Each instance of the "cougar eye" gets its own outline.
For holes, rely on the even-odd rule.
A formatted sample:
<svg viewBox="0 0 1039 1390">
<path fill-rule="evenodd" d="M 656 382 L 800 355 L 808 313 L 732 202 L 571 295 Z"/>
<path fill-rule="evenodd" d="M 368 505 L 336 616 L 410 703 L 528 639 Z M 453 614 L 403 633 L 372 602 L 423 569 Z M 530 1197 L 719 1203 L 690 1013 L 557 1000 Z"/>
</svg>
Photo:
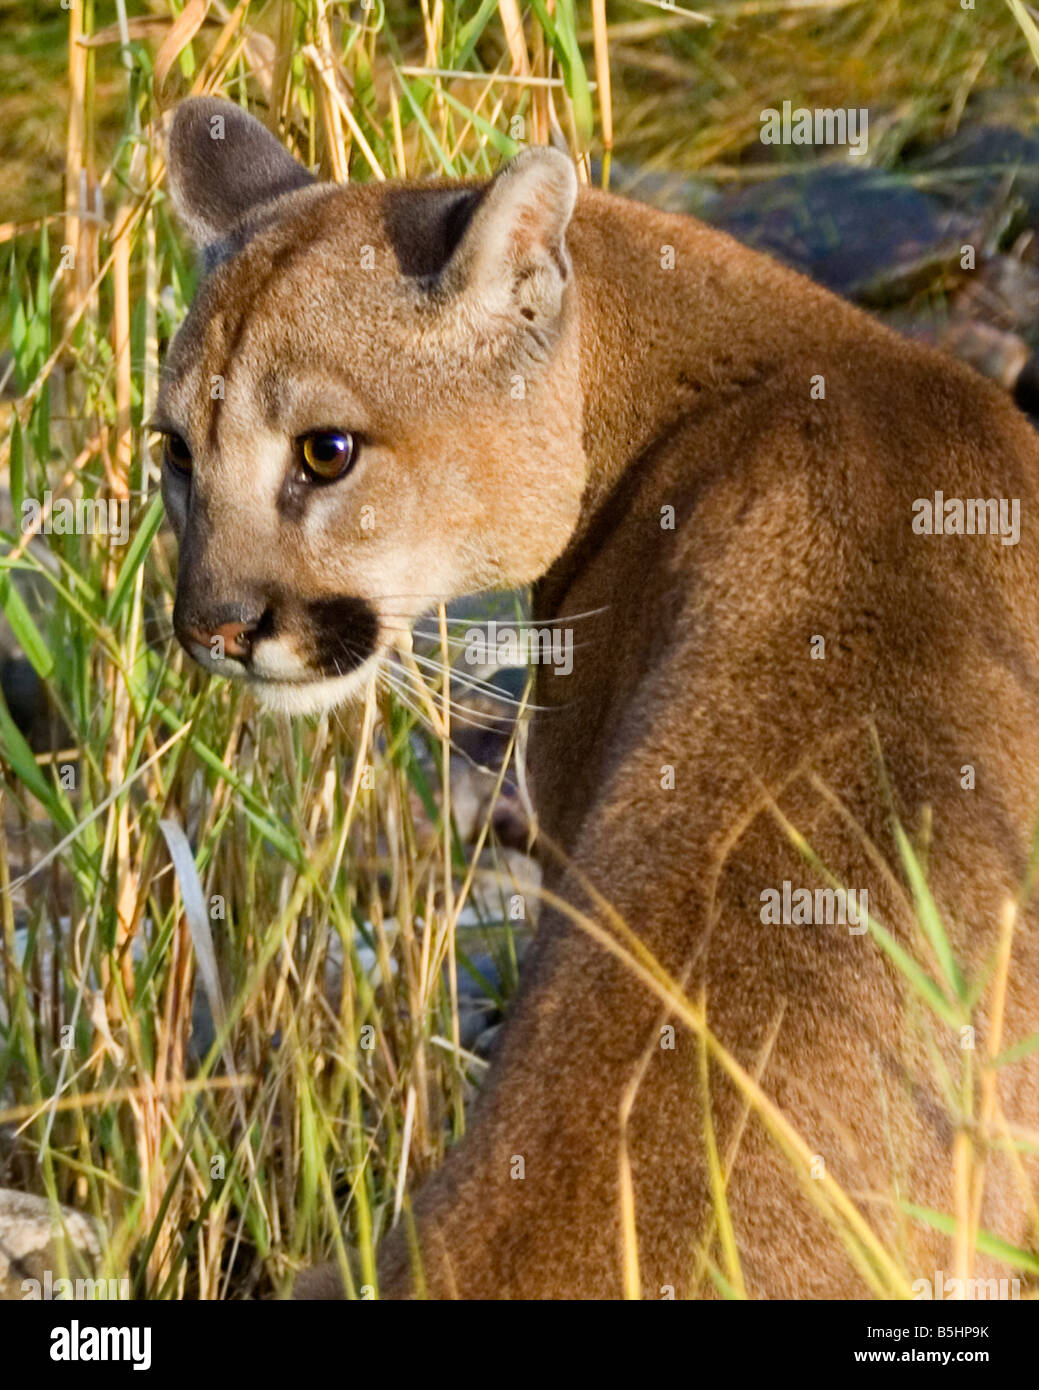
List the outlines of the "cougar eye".
<svg viewBox="0 0 1039 1390">
<path fill-rule="evenodd" d="M 339 431 L 318 431 L 301 437 L 296 443 L 303 472 L 314 481 L 331 482 L 344 476 L 354 461 L 356 453 L 356 440 L 350 433 Z"/>
<path fill-rule="evenodd" d="M 164 433 L 162 445 L 162 461 L 175 472 L 184 476 L 190 476 L 192 465 L 192 457 L 190 449 L 185 441 L 178 433 Z"/>
</svg>

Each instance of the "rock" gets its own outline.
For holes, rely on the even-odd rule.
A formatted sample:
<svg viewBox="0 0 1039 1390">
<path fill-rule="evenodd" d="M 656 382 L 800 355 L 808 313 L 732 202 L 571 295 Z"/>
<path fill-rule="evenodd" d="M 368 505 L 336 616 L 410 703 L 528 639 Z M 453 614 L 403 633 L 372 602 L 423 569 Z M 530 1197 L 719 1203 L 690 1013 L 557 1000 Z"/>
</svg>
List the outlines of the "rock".
<svg viewBox="0 0 1039 1390">
<path fill-rule="evenodd" d="M 60 1208 L 62 1220 L 57 1220 L 48 1200 L 39 1196 L 0 1188 L 0 1301 L 24 1300 L 31 1291 L 22 1288 L 23 1281 L 36 1280 L 41 1287 L 62 1277 L 91 1278 L 100 1262 L 100 1244 L 94 1224 L 82 1214 L 65 1207 Z"/>
<path fill-rule="evenodd" d="M 471 1050 L 474 1055 L 487 1062 L 491 1061 L 502 1039 L 504 1028 L 504 1020 L 499 1020 L 484 1029 L 474 1041 Z"/>
<path fill-rule="evenodd" d="M 901 313 L 885 317 L 889 325 L 905 335 L 930 344 L 959 358 L 1012 394 L 1016 404 L 1035 423 L 1039 423 L 1039 359 L 1022 337 L 977 319 L 906 314 Z"/>
<path fill-rule="evenodd" d="M 451 810 L 460 842 L 464 847 L 475 843 L 488 817 L 499 844 L 508 849 L 526 851 L 530 839 L 530 822 L 517 787 L 507 777 L 492 807 L 491 800 L 496 784 L 496 774 L 458 755 L 451 760 Z M 499 760 L 504 748 L 504 738 L 500 749 L 485 745 L 480 750 Z"/>
<path fill-rule="evenodd" d="M 947 263 L 957 262 L 962 242 L 969 239 L 977 222 L 914 188 L 907 178 L 851 165 L 820 165 L 734 190 L 727 195 L 710 220 L 746 244 L 769 253 L 842 296 L 871 303 L 893 302 L 914 292 Z"/>
<path fill-rule="evenodd" d="M 497 963 L 494 957 L 488 951 L 468 955 L 466 963 L 460 963 L 458 974 L 458 992 L 459 998 L 486 1000 L 500 994 L 502 983 Z"/>
<path fill-rule="evenodd" d="M 476 1043 L 490 1027 L 501 1018 L 500 1012 L 491 1000 L 467 1000 L 459 998 L 459 1041 L 462 1048 L 467 1051 L 474 1051 Z"/>
<path fill-rule="evenodd" d="M 996 329 L 1017 334 L 1035 343 L 1039 337 L 1039 267 L 1014 255 L 995 255 L 982 261 L 975 272 L 965 278 L 963 289 L 956 299 L 955 308 L 957 315 L 982 320 Z"/>
<path fill-rule="evenodd" d="M 1014 334 L 975 320 L 951 321 L 938 336 L 938 345 L 955 355 L 1009 391 L 1013 391 L 1031 355 L 1027 344 Z"/>
<path fill-rule="evenodd" d="M 954 135 L 912 156 L 906 163 L 914 172 L 927 174 L 929 188 L 946 195 L 960 206 L 986 211 L 998 200 L 1017 202 L 1026 220 L 1034 225 L 1039 219 L 1039 129 L 1022 130 L 1000 123 L 963 125 Z"/>
<path fill-rule="evenodd" d="M 495 851 L 484 851 L 474 876 L 469 905 L 477 922 L 508 922 L 518 938 L 525 935 L 538 919 L 542 873 L 539 861 L 525 853 L 511 848 Z"/>
<path fill-rule="evenodd" d="M 486 952 L 462 955 L 458 961 L 457 986 L 460 1045 L 471 1052 L 476 1041 L 487 1028 L 501 1017 L 499 1003 L 502 987 L 500 972 L 493 956 Z M 449 967 L 445 964 L 445 979 Z"/>
<path fill-rule="evenodd" d="M 494 777 L 462 758 L 456 756 L 451 758 L 451 778 L 450 789 L 451 811 L 461 845 L 470 845 L 476 840 L 484 822 L 489 807 L 490 795 L 494 787 Z"/>
<path fill-rule="evenodd" d="M 1008 391 L 1012 391 L 1031 354 L 1028 344 L 1015 334 L 1000 330 L 983 321 L 966 317 L 951 316 L 947 313 L 917 314 L 902 310 L 882 317 L 883 322 L 903 335 L 928 344 L 959 358 Z"/>
</svg>

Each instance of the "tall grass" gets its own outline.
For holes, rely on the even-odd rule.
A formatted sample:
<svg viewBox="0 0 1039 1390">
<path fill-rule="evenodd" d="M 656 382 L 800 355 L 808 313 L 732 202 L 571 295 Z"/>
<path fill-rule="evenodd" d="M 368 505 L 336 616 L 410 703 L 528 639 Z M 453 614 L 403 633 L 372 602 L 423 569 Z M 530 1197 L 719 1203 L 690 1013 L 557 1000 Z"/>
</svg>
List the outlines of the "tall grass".
<svg viewBox="0 0 1039 1390">
<path fill-rule="evenodd" d="M 15 519 L 25 497 L 126 499 L 134 520 L 126 546 L 99 535 L 5 532 L 0 560 L 0 608 L 39 681 L 53 736 L 46 752 L 30 746 L 0 699 L 0 1180 L 92 1213 L 105 1233 L 105 1275 L 130 1276 L 138 1296 L 211 1298 L 285 1292 L 300 1265 L 336 1253 L 353 1290 L 375 1284 L 374 1248 L 416 1182 L 465 1128 L 465 1101 L 484 1064 L 460 1046 L 458 974 L 478 950 L 495 955 L 504 996 L 516 986 L 517 943 L 538 905 L 496 846 L 489 815 L 465 838 L 451 812 L 451 753 L 465 712 L 453 696 L 443 617 L 407 692 L 380 687 L 360 710 L 310 724 L 274 721 L 232 687 L 200 677 L 169 638 L 174 564 L 143 427 L 155 398 L 161 350 L 191 299 L 194 271 L 168 215 L 156 121 L 178 94 L 215 90 L 252 103 L 299 156 L 331 178 L 487 174 L 522 143 L 564 139 L 590 174 L 590 156 L 610 155 L 695 168 L 737 157 L 749 144 L 747 114 L 788 94 L 792 50 L 806 58 L 840 34 L 845 105 L 886 93 L 894 104 L 892 148 L 925 126 L 948 121 L 973 87 L 1024 69 L 1028 50 L 1010 15 L 951 19 L 941 40 L 904 5 L 823 5 L 814 13 L 771 3 L 708 4 L 712 25 L 678 7 L 650 4 L 580 9 L 570 0 L 352 4 L 321 0 L 133 5 L 124 24 L 91 0 L 66 11 L 64 205 L 23 203 L 2 233 L 9 275 L 3 319 L 10 346 L 5 462 Z M 760 1086 L 711 1036 L 707 1001 L 689 1001 L 602 905 L 612 931 L 585 921 L 702 1041 L 706 1094 L 719 1067 L 801 1173 L 812 1154 Z M 870 1291 L 905 1296 L 911 1273 L 831 1179 L 805 1185 L 845 1240 Z M 978 996 L 955 981 L 924 882 L 919 887 L 922 956 L 897 961 L 938 1021 L 968 1021 Z M 744 1287 L 724 1193 L 737 1154 L 707 1136 L 716 1209 L 699 1253 L 702 1283 L 736 1297 Z M 998 1032 L 987 1053 L 970 1058 L 959 1095 L 966 1135 L 999 1129 L 991 1076 L 1018 1056 L 1002 1051 Z M 971 1141 L 957 1150 L 962 1208 L 912 1219 L 952 1223 L 959 1269 L 986 1240 L 972 1215 L 985 1159 Z M 196 974 L 216 1032 L 199 1057 L 191 1049 Z M 32 58 L 57 81 L 54 14 L 47 11 L 47 52 Z M 1005 990 L 1013 915 L 990 987 Z M 626 1288 L 639 1293 L 637 1250 L 628 1242 Z M 1000 1250 L 1013 1267 L 1039 1272 L 1031 1254 Z M 619 1174 L 633 1232 L 624 1153 Z M 1015 1147 L 1036 1136 L 998 1135 Z"/>
</svg>

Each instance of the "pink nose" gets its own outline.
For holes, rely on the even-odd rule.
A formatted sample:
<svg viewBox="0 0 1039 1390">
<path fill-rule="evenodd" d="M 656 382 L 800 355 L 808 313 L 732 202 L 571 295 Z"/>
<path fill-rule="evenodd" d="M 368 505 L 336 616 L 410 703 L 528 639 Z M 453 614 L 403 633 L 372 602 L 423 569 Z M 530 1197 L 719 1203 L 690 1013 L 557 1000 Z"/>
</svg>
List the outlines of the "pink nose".
<svg viewBox="0 0 1039 1390">
<path fill-rule="evenodd" d="M 250 658 L 253 638 L 257 624 L 244 622 L 228 622 L 209 630 L 193 627 L 185 628 L 184 635 L 188 640 L 208 649 L 213 657 L 226 656 L 244 662 Z"/>
</svg>

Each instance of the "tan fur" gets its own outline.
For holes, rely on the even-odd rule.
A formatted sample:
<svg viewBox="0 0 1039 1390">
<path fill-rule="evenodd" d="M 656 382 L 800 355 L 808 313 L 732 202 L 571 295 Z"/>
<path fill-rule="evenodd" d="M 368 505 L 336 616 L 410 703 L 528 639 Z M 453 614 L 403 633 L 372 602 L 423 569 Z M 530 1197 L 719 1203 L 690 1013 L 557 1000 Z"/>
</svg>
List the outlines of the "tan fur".
<svg viewBox="0 0 1039 1390">
<path fill-rule="evenodd" d="M 834 926 L 763 926 L 762 889 L 821 885 L 776 821 L 771 799 L 843 883 L 869 892 L 870 912 L 921 953 L 882 786 L 886 775 L 900 819 L 917 843 L 929 807 L 928 875 L 964 970 L 976 977 L 994 950 L 1002 902 L 1023 883 L 1039 783 L 1039 451 L 1033 431 L 996 389 L 959 365 L 895 335 L 801 277 L 697 223 L 582 189 L 566 230 L 561 271 L 554 219 L 568 207 L 557 157 L 531 155 L 514 175 L 517 207 L 492 184 L 452 256 L 429 221 L 435 186 L 298 187 L 258 210 L 249 229 L 227 237 L 173 350 L 158 413 L 197 450 L 192 500 L 167 494 L 183 548 L 178 604 L 204 618 L 205 596 L 275 593 L 287 628 L 304 596 L 360 595 L 392 630 L 437 600 L 490 585 L 534 582 L 536 622 L 580 615 L 573 675 L 539 671 L 531 766 L 541 829 L 561 852 L 544 855 L 548 890 L 606 920 L 581 885 L 590 882 L 706 1010 L 715 1036 L 751 1071 L 768 1051 L 762 1085 L 911 1271 L 952 1270 L 949 1244 L 896 1212 L 892 1196 L 951 1212 L 954 1128 L 921 1037 L 921 1011 L 871 938 Z M 674 1051 L 660 1048 L 661 1001 L 564 915 L 549 909 L 468 1134 L 414 1199 L 427 1290 L 435 1297 L 615 1297 L 623 1291 L 618 1162 L 622 1097 L 645 1062 L 628 1128 L 642 1293 L 688 1292 L 709 1210 L 697 1042 L 679 1027 Z M 866 1288 L 756 1119 L 744 1128 L 727 1192 L 749 1293 L 766 1297 L 859 1297 Z M 371 439 L 363 467 L 299 521 L 278 517 L 270 493 L 292 432 L 337 422 Z M 1021 499 L 1021 538 L 914 535 L 913 500 L 945 496 Z M 1004 1035 L 1007 1045 L 1039 1027 L 1039 952 L 1031 907 L 1017 925 Z M 1029 1239 L 1010 1163 L 992 1159 L 981 1224 L 1015 1242 Z M 1033 1059 L 1002 1071 L 999 1100 L 1012 1123 L 1039 1126 L 1039 1065 Z M 736 1089 L 712 1068 L 712 1115 L 723 1155 L 746 1118 Z M 381 1297 L 415 1291 L 401 1228 L 386 1238 L 379 1270 Z M 331 1268 L 300 1280 L 306 1296 L 338 1292 Z M 938 1027 L 940 1049 L 955 1076 L 962 1060 L 956 1033 Z M 214 373 L 228 382 L 216 427 L 208 383 Z M 375 533 L 358 523 L 361 506 L 375 506 Z M 976 789 L 961 788 L 962 765 L 976 767 Z M 825 638 L 825 660 L 811 660 L 812 637 Z M 675 529 L 661 529 L 661 507 L 674 507 Z M 374 270 L 359 269 L 363 246 L 374 249 Z M 528 292 L 535 319 L 513 312 Z"/>
</svg>

